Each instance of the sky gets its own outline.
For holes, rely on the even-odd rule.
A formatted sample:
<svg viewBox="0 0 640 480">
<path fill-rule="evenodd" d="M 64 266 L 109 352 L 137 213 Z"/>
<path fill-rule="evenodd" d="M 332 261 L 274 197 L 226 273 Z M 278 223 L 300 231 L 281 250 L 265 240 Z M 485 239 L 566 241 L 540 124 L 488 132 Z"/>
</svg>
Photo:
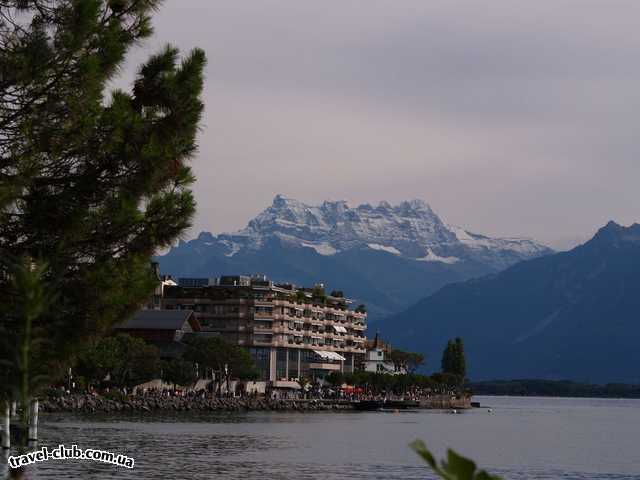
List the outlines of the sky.
<svg viewBox="0 0 640 480">
<path fill-rule="evenodd" d="M 219 233 L 241 229 L 279 193 L 312 204 L 328 200 L 346 200 L 352 205 L 419 198 L 425 200 L 445 221 L 488 236 L 529 236 L 560 250 L 586 240 L 610 219 L 626 225 L 640 220 L 640 28 L 640 2 L 619 0 L 477 1 L 426 0 L 167 0 L 154 18 L 155 35 L 130 53 L 119 83 L 128 85 L 140 63 L 169 42 L 186 52 L 195 46 L 205 49 L 208 59 L 204 97 L 205 112 L 199 137 L 199 151 L 192 163 L 197 179 L 194 189 L 199 210 L 188 238 L 203 230 Z"/>
</svg>

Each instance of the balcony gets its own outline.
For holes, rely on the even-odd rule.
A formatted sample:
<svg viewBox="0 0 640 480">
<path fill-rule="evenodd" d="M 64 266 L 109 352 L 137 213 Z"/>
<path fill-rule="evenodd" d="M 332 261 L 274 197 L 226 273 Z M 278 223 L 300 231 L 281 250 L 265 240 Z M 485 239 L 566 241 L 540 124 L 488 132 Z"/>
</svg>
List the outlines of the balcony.
<svg viewBox="0 0 640 480">
<path fill-rule="evenodd" d="M 260 334 L 269 334 L 274 332 L 276 330 L 272 327 L 262 326 L 254 326 L 253 328 L 253 332 Z"/>
</svg>

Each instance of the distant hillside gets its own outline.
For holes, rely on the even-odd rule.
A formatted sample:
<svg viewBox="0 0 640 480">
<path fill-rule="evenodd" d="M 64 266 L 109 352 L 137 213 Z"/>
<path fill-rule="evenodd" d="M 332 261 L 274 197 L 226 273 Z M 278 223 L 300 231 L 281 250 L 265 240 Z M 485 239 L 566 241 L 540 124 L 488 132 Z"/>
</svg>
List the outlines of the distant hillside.
<svg viewBox="0 0 640 480">
<path fill-rule="evenodd" d="M 611 221 L 588 242 L 570 251 L 518 263 L 502 272 L 481 278 L 447 286 L 398 315 L 384 321 L 384 332 L 396 345 L 426 353 L 432 367 L 438 368 L 442 348 L 448 338 L 459 336 L 464 338 L 470 366 L 469 376 L 474 380 L 501 378 L 529 378 L 562 379 L 601 383 L 614 382 L 640 383 L 640 224 L 625 228 Z"/>
<path fill-rule="evenodd" d="M 324 282 L 333 288 L 342 290 L 368 306 L 371 322 L 400 311 L 421 298 L 447 284 L 498 271 L 521 260 L 551 253 L 550 249 L 529 239 L 511 238 L 490 238 L 444 223 L 425 202 L 418 200 L 407 201 L 394 206 L 382 201 L 376 206 L 366 204 L 351 208 L 345 201 L 325 202 L 318 206 L 312 206 L 278 195 L 268 207 L 239 232 L 214 236 L 206 231 L 190 242 L 182 242 L 158 259 L 162 272 L 176 276 L 194 276 L 207 277 L 225 274 L 263 273 L 278 281 L 289 281 L 302 285 Z"/>
<path fill-rule="evenodd" d="M 640 398 L 640 385 L 612 383 L 603 385 L 579 383 L 568 381 L 560 381 L 529 379 L 517 379 L 519 380 L 487 381 L 473 383 L 469 385 L 475 395 L 522 396 L 565 397 L 618 398 Z"/>
</svg>

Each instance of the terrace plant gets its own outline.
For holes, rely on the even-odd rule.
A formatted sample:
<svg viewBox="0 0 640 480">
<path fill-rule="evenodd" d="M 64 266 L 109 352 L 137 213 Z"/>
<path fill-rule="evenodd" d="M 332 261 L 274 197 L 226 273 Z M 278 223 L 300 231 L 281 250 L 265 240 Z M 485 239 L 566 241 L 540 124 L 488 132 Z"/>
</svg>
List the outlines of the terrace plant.
<svg viewBox="0 0 640 480">
<path fill-rule="evenodd" d="M 367 310 L 365 305 L 363 304 L 361 304 L 357 306 L 355 310 L 356 313 L 367 313 Z"/>
</svg>

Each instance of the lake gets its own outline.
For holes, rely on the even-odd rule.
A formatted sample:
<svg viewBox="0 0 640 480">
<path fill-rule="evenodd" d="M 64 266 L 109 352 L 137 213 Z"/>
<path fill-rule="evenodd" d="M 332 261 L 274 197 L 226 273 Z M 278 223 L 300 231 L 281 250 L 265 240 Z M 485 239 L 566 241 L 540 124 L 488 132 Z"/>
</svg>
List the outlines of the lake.
<svg viewBox="0 0 640 480">
<path fill-rule="evenodd" d="M 473 459 L 482 467 L 511 479 L 640 479 L 640 400 L 491 397 L 474 397 L 493 411 L 482 408 L 455 414 L 438 411 L 426 411 L 391 413 L 375 412 L 313 413 L 182 414 L 103 416 L 43 415 L 40 429 L 41 445 L 52 447 L 61 443 L 122 453 L 136 459 L 133 470 L 89 461 L 48 461 L 31 468 L 28 478 L 39 479 L 210 479 L 415 479 L 434 478 L 406 444 L 419 437 L 440 457 L 448 446 Z"/>
</svg>

